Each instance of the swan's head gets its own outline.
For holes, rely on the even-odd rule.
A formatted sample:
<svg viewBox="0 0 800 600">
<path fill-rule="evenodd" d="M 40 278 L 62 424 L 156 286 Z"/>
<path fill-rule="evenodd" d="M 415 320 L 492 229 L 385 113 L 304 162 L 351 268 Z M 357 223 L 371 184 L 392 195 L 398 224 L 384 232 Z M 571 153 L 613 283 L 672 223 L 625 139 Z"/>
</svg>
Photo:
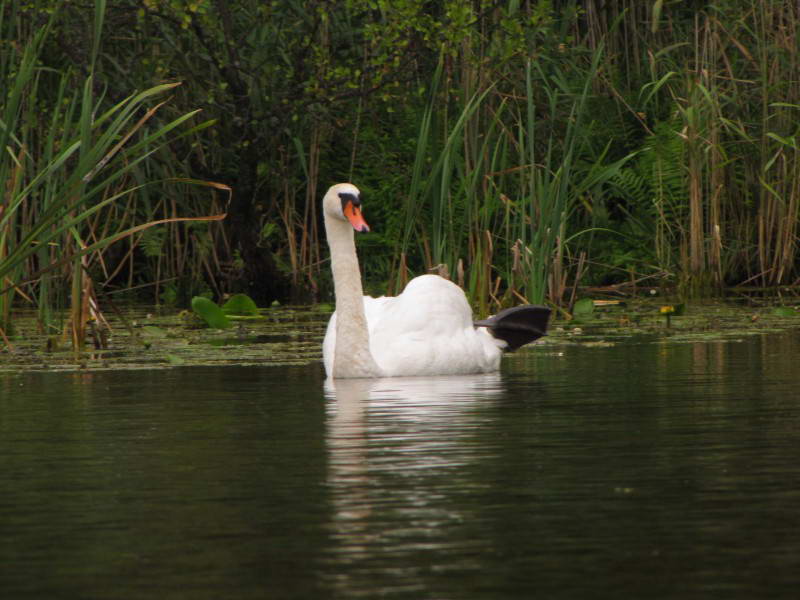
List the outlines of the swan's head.
<svg viewBox="0 0 800 600">
<path fill-rule="evenodd" d="M 368 232 L 369 228 L 361 213 L 361 197 L 360 192 L 357 187 L 349 183 L 341 183 L 332 186 L 325 195 L 323 199 L 323 210 L 326 215 L 342 221 L 349 221 L 353 228 L 359 232 Z"/>
</svg>

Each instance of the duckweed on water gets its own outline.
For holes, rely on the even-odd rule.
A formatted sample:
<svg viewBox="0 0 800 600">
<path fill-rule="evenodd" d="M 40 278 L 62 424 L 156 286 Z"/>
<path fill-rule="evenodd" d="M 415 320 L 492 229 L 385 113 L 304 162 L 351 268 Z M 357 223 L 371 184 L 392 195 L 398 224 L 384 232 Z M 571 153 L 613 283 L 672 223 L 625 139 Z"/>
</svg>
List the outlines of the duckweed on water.
<svg viewBox="0 0 800 600">
<path fill-rule="evenodd" d="M 38 333 L 34 312 L 23 313 L 15 320 L 16 334 L 11 340 L 12 349 L 5 348 L 0 356 L 0 371 L 36 370 L 53 370 L 171 368 L 177 366 L 210 365 L 291 365 L 306 364 L 321 361 L 321 346 L 326 324 L 330 314 L 307 307 L 283 307 L 261 310 L 256 318 L 229 316 L 233 327 L 223 330 L 206 327 L 197 317 L 186 311 L 160 311 L 150 308 L 137 307 L 123 311 L 123 317 L 107 315 L 111 329 L 108 349 L 87 350 L 76 357 L 68 342 L 58 337 L 58 343 L 48 342 L 48 337 Z"/>
<path fill-rule="evenodd" d="M 34 311 L 20 313 L 15 320 L 15 335 L 10 340 L 13 349 L 4 347 L 0 356 L 0 371 L 45 370 L 67 371 L 82 370 L 155 369 L 202 365 L 307 365 L 321 362 L 321 347 L 331 307 L 276 306 L 246 317 L 228 315 L 233 327 L 224 330 L 208 328 L 191 312 L 137 307 L 124 310 L 122 316 L 107 315 L 111 328 L 108 349 L 89 350 L 76 356 L 64 336 L 47 336 L 38 332 Z M 759 335 L 800 327 L 800 317 L 795 310 L 776 310 L 772 307 L 749 308 L 723 303 L 688 305 L 682 315 L 672 317 L 668 328 L 659 304 L 642 300 L 612 305 L 598 304 L 591 312 L 584 308 L 578 318 L 552 320 L 548 336 L 521 351 L 526 352 L 541 351 L 540 345 L 554 346 L 576 344 L 598 349 L 634 339 L 668 344 L 715 340 L 734 341 L 748 335 Z"/>
</svg>

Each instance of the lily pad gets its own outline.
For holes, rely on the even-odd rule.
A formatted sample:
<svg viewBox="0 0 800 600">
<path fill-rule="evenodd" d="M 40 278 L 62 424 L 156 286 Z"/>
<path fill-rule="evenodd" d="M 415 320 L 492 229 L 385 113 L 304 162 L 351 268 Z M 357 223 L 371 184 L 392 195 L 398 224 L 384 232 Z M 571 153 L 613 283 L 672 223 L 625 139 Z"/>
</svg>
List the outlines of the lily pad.
<svg viewBox="0 0 800 600">
<path fill-rule="evenodd" d="M 191 303 L 193 311 L 201 317 L 206 322 L 209 327 L 221 329 L 231 328 L 232 324 L 223 311 L 217 304 L 207 298 L 197 296 L 193 298 Z"/>
<path fill-rule="evenodd" d="M 161 338 L 167 337 L 168 333 L 167 331 L 161 328 L 156 326 L 151 326 L 150 325 L 142 327 L 142 332 L 146 335 L 150 337 L 154 337 Z"/>
<path fill-rule="evenodd" d="M 594 301 L 590 298 L 583 298 L 576 301 L 573 307 L 573 315 L 576 317 L 587 317 L 591 315 L 594 311 Z"/>
<path fill-rule="evenodd" d="M 258 308 L 254 301 L 250 297 L 245 294 L 235 294 L 229 298 L 227 302 L 222 307 L 222 311 L 227 315 L 234 315 L 253 316 L 258 315 Z"/>
<path fill-rule="evenodd" d="M 186 364 L 186 360 L 183 358 L 175 354 L 167 354 L 166 359 L 168 363 L 174 366 L 180 366 Z"/>
</svg>

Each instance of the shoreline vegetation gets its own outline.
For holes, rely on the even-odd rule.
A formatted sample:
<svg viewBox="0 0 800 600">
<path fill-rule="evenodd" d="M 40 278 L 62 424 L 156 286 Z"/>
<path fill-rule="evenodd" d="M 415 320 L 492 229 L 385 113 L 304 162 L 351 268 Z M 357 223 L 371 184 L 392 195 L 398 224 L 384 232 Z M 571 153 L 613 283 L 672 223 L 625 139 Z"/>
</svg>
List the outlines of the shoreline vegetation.
<svg viewBox="0 0 800 600">
<path fill-rule="evenodd" d="M 800 9 L 796 3 L 756 0 L 711 1 L 554 0 L 497 2 L 344 0 L 306 2 L 102 0 L 86 3 L 0 1 L 0 265 L 0 349 L 11 365 L 27 334 L 34 354 L 50 343 L 79 355 L 95 346 L 96 328 L 117 317 L 113 303 L 157 304 L 166 315 L 189 309 L 195 296 L 222 302 L 232 294 L 245 293 L 261 308 L 275 302 L 320 306 L 333 299 L 319 208 L 320 195 L 332 183 L 350 179 L 363 191 L 372 232 L 358 238 L 367 292 L 373 295 L 397 293 L 412 276 L 434 271 L 463 286 L 479 319 L 515 303 L 548 303 L 569 328 L 580 303 L 654 288 L 681 306 L 734 294 L 771 296 L 773 305 L 797 305 L 800 277 L 797 250 L 800 203 L 800 43 Z M 784 318 L 760 307 L 756 321 Z"/>
<path fill-rule="evenodd" d="M 228 314 L 228 324 L 209 326 L 215 317 L 204 312 L 140 305 L 117 308 L 104 324 L 91 323 L 88 343 L 83 352 L 75 353 L 67 336 L 59 335 L 45 336 L 38 331 L 36 312 L 29 309 L 18 312 L 18 334 L 8 341 L 10 349 L 0 361 L 0 376 L 34 372 L 79 372 L 209 366 L 308 366 L 318 363 L 320 377 L 324 378 L 321 349 L 327 322 L 334 307 L 326 304 L 291 306 L 276 305 L 266 309 L 247 310 L 247 314 Z M 671 303 L 659 297 L 630 297 L 625 299 L 585 300 L 577 303 L 570 319 L 553 319 L 545 337 L 511 354 L 559 352 L 565 345 L 600 348 L 629 343 L 656 343 L 664 345 L 717 342 L 736 343 L 755 335 L 778 335 L 800 331 L 800 312 L 788 307 L 776 307 L 765 301 L 704 301 L 688 305 Z M 59 316 L 64 324 L 70 316 L 65 311 Z"/>
</svg>

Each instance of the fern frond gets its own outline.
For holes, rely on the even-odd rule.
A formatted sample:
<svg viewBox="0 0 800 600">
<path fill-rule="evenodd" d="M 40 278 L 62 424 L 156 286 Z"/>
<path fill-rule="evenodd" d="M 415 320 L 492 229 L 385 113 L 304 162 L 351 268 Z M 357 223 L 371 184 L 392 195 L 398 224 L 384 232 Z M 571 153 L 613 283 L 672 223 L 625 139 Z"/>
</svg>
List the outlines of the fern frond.
<svg viewBox="0 0 800 600">
<path fill-rule="evenodd" d="M 163 227 L 153 227 L 144 231 L 141 238 L 140 245 L 145 255 L 149 258 L 157 258 L 162 255 L 162 251 L 167 235 L 167 230 Z"/>
</svg>

